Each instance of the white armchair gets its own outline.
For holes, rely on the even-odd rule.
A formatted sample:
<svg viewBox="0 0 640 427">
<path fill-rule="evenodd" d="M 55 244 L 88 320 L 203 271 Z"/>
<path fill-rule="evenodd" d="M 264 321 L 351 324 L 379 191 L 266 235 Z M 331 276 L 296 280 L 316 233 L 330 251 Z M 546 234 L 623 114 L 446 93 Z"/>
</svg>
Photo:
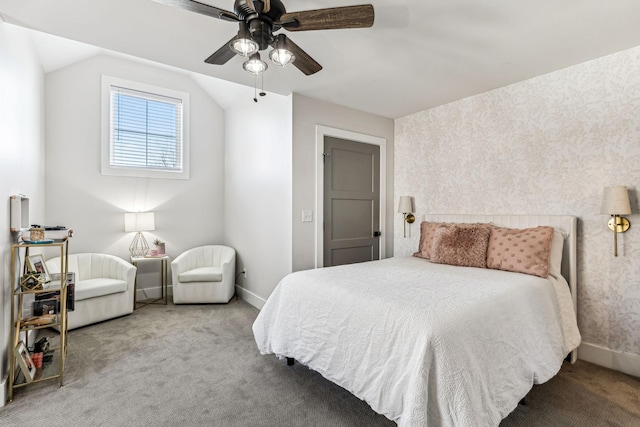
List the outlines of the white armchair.
<svg viewBox="0 0 640 427">
<path fill-rule="evenodd" d="M 190 249 L 184 252 L 171 262 L 173 294 L 173 300 L 174 304 L 193 303 L 226 303 L 233 297 L 235 289 L 235 271 L 236 251 L 231 247 L 219 245 L 208 245 Z"/>
<path fill-rule="evenodd" d="M 69 272 L 75 272 L 75 310 L 68 313 L 68 329 L 72 329 L 121 316 L 132 313 L 133 309 L 133 296 L 135 285 L 136 267 L 122 259 L 112 255 L 97 253 L 81 253 L 68 255 L 68 266 Z M 60 273 L 60 258 L 56 257 L 46 261 L 47 267 L 50 273 Z"/>
</svg>

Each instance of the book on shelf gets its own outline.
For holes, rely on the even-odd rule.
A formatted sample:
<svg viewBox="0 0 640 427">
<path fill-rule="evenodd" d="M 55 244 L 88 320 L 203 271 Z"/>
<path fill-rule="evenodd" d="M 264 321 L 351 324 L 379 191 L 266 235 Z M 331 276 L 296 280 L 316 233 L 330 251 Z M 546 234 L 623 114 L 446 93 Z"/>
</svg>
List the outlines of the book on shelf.
<svg viewBox="0 0 640 427">
<path fill-rule="evenodd" d="M 49 290 L 52 292 L 44 292 L 36 294 L 34 306 L 34 311 L 36 307 L 35 303 L 51 299 L 56 295 L 58 296 L 58 304 L 59 302 L 59 297 L 60 281 L 61 273 L 52 273 L 51 276 L 52 280 L 45 285 L 45 290 Z M 67 302 L 66 300 L 67 311 L 74 311 L 75 307 L 75 272 L 68 272 L 67 275 Z M 57 309 L 56 314 L 59 310 L 59 304 Z"/>
<path fill-rule="evenodd" d="M 60 310 L 60 299 L 59 292 L 50 292 L 52 293 L 40 294 L 39 296 L 43 295 L 47 298 L 36 299 L 33 303 L 33 315 L 37 317 L 49 314 L 57 314 Z"/>
<path fill-rule="evenodd" d="M 62 228 L 48 229 L 50 228 L 45 227 L 45 238 L 58 240 L 70 237 L 74 234 L 72 229 L 66 227 Z"/>
</svg>

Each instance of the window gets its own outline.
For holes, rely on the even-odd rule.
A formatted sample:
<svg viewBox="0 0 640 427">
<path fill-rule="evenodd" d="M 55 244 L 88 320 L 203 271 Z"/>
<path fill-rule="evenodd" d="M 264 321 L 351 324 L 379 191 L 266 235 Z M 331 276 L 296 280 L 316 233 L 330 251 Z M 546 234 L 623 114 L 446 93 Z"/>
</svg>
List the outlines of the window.
<svg viewBox="0 0 640 427">
<path fill-rule="evenodd" d="M 124 80 L 103 75 L 102 80 L 103 131 L 102 140 L 102 175 L 110 175 L 184 179 L 189 179 L 189 140 L 188 136 L 189 110 L 189 95 L 185 93 Z"/>
</svg>

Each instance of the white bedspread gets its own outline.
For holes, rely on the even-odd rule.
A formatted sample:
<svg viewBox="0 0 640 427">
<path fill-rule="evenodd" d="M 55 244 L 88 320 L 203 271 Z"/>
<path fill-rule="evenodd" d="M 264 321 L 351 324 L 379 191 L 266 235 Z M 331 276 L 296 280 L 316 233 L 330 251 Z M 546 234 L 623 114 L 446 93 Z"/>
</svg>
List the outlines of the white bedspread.
<svg viewBox="0 0 640 427">
<path fill-rule="evenodd" d="M 571 307 L 567 285 L 534 276 L 500 271 L 434 264 L 415 257 L 399 257 L 379 261 L 298 272 L 289 275 L 281 281 L 259 314 L 252 328 L 260 353 L 294 358 L 365 401 L 376 411 L 403 426 L 495 426 L 513 410 L 534 384 L 545 382 L 558 372 L 565 356 L 580 343 L 580 338 L 572 308 L 562 319 L 557 298 L 566 299 Z"/>
</svg>

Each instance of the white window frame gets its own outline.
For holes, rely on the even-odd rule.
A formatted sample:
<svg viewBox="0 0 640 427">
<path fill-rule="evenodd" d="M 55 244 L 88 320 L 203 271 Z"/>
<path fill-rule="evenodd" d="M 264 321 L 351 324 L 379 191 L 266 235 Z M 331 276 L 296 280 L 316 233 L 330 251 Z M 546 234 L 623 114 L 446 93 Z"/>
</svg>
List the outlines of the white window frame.
<svg viewBox="0 0 640 427">
<path fill-rule="evenodd" d="M 102 175 L 175 179 L 190 179 L 190 140 L 189 136 L 190 110 L 189 93 L 136 82 L 110 76 L 102 75 L 101 82 L 102 89 L 101 120 L 101 171 Z M 150 99 L 153 99 L 153 95 L 173 98 L 182 100 L 182 134 L 181 149 L 182 168 L 178 170 L 168 170 L 140 167 L 129 167 L 115 166 L 111 165 L 112 141 L 112 117 L 111 92 L 113 86 L 151 94 Z"/>
</svg>

